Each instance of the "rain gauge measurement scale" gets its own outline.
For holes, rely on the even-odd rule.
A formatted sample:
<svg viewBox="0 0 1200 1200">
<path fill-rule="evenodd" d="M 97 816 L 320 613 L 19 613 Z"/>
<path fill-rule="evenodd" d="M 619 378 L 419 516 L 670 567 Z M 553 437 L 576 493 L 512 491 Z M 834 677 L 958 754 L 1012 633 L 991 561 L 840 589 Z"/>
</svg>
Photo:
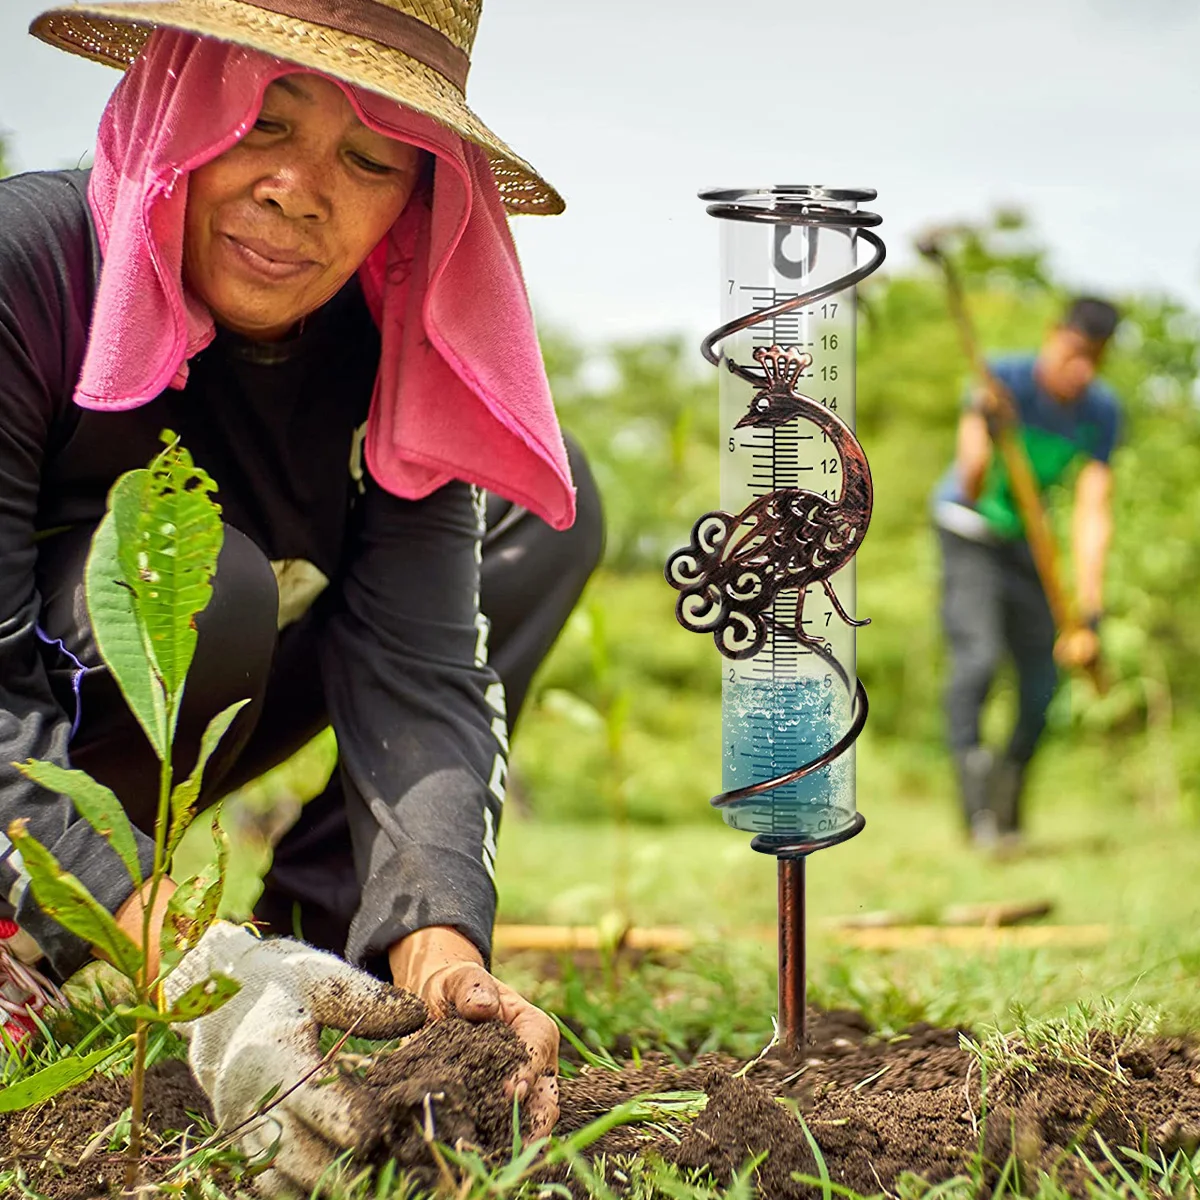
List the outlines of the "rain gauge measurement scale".
<svg viewBox="0 0 1200 1200">
<path fill-rule="evenodd" d="M 779 1039 L 786 1052 L 798 1053 L 805 1034 L 805 935 L 804 866 L 807 855 L 855 836 L 865 825 L 855 803 L 853 744 L 865 722 L 868 704 L 856 671 L 854 556 L 868 528 L 873 498 L 869 467 L 853 432 L 855 404 L 855 285 L 881 265 L 886 252 L 871 229 L 881 218 L 857 207 L 877 194 L 873 190 L 783 186 L 702 192 L 708 213 L 721 219 L 721 324 L 703 342 L 702 352 L 720 371 L 720 509 L 699 517 L 688 545 L 670 555 L 666 578 L 679 593 L 676 616 L 686 629 L 711 635 L 723 657 L 723 788 L 713 802 L 730 826 L 754 834 L 751 845 L 779 859 Z M 858 240 L 866 241 L 874 252 L 861 267 L 857 262 Z"/>
</svg>

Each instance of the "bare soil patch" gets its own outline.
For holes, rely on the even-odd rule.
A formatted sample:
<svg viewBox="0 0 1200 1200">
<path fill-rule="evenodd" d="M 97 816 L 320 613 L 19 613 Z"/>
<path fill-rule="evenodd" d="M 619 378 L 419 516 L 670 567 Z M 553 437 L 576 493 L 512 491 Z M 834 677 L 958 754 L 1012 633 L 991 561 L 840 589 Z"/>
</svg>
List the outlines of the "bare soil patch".
<svg viewBox="0 0 1200 1200">
<path fill-rule="evenodd" d="M 960 1030 L 914 1026 L 895 1039 L 876 1039 L 857 1013 L 812 1013 L 808 1051 L 796 1064 L 767 1057 L 739 1077 L 743 1062 L 709 1054 L 682 1068 L 664 1055 L 649 1055 L 616 1071 L 591 1066 L 561 1083 L 562 1116 L 557 1132 L 569 1134 L 623 1101 L 648 1092 L 703 1091 L 708 1105 L 694 1121 L 618 1127 L 592 1146 L 587 1156 L 615 1164 L 625 1155 L 649 1155 L 725 1182 L 751 1157 L 767 1153 L 755 1173 L 759 1194 L 768 1199 L 818 1196 L 820 1190 L 794 1181 L 794 1172 L 817 1177 L 820 1170 L 797 1114 L 803 1115 L 833 1182 L 869 1195 L 892 1190 L 899 1175 L 911 1171 L 933 1182 L 975 1173 L 985 1195 L 1009 1161 L 1030 1183 L 1037 1169 L 1054 1173 L 1072 1195 L 1087 1196 L 1090 1176 L 1078 1152 L 1111 1175 L 1096 1135 L 1113 1150 L 1131 1147 L 1168 1155 L 1200 1146 L 1200 1044 L 1184 1039 L 1160 1039 L 1130 1048 L 1099 1032 L 1066 1063 L 1040 1051 L 1012 1056 L 988 1083 L 986 1116 L 981 1106 L 979 1060 L 959 1044 Z M 368 1069 L 364 1080 L 378 1091 L 380 1119 L 374 1157 L 395 1157 L 429 1186 L 439 1171 L 428 1142 L 471 1145 L 504 1161 L 512 1145 L 512 1111 L 502 1087 L 523 1059 L 523 1047 L 503 1024 L 476 1026 L 453 1018 L 434 1023 Z M 34 1111 L 0 1118 L 0 1158 L 25 1164 L 30 1184 L 53 1200 L 76 1200 L 109 1194 L 120 1182 L 120 1164 L 101 1155 L 76 1166 L 87 1143 L 128 1106 L 128 1082 L 99 1079 Z M 183 1063 L 158 1067 L 149 1080 L 151 1127 L 161 1133 L 185 1128 L 207 1105 Z M 620 1192 L 620 1180 L 609 1172 L 609 1185 Z"/>
<path fill-rule="evenodd" d="M 90 1200 L 120 1191 L 125 1167 L 119 1156 L 108 1151 L 108 1138 L 81 1164 L 80 1160 L 96 1136 L 119 1120 L 130 1104 L 130 1079 L 98 1076 L 38 1107 L 10 1114 L 0 1114 L 0 1169 L 23 1168 L 27 1187 L 51 1200 Z M 147 1071 L 145 1099 L 149 1149 L 172 1134 L 196 1128 L 195 1113 L 211 1120 L 211 1109 L 185 1062 L 169 1061 Z M 148 1180 L 160 1180 L 171 1163 L 151 1160 L 146 1163 L 145 1176 Z"/>
<path fill-rule="evenodd" d="M 910 1171 L 934 1182 L 975 1174 L 986 1193 L 1008 1162 L 1030 1182 L 1038 1169 L 1055 1174 L 1072 1195 L 1086 1196 L 1091 1177 L 1077 1150 L 1111 1176 L 1096 1134 L 1115 1152 L 1124 1147 L 1168 1156 L 1200 1145 L 1200 1044 L 1182 1039 L 1163 1039 L 1124 1050 L 1109 1034 L 1095 1033 L 1078 1061 L 1068 1064 L 1036 1051 L 1012 1062 L 989 1081 L 986 1115 L 980 1104 L 980 1063 L 959 1041 L 961 1031 L 917 1025 L 892 1040 L 875 1039 L 857 1013 L 811 1013 L 810 1044 L 802 1061 L 787 1064 L 770 1056 L 736 1079 L 741 1063 L 711 1054 L 682 1069 L 660 1056 L 616 1072 L 591 1067 L 562 1084 L 563 1132 L 579 1127 L 621 1101 L 644 1092 L 700 1089 L 710 1097 L 702 1116 L 672 1136 L 631 1126 L 610 1132 L 590 1153 L 609 1155 L 650 1154 L 687 1168 L 705 1168 L 722 1183 L 753 1155 L 768 1153 L 756 1175 L 762 1197 L 820 1196 L 819 1189 L 793 1181 L 794 1172 L 817 1178 L 820 1171 L 796 1112 L 803 1115 L 833 1182 L 867 1195 L 893 1190 L 897 1176 Z"/>
</svg>

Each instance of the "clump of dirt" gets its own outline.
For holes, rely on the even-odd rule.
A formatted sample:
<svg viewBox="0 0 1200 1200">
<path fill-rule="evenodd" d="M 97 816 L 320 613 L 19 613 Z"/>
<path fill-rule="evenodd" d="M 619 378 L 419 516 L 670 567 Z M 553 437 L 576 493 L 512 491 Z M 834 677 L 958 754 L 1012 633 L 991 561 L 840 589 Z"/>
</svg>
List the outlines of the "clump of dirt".
<svg viewBox="0 0 1200 1200">
<path fill-rule="evenodd" d="M 89 1200 L 118 1190 L 123 1182 L 124 1164 L 119 1154 L 108 1152 L 107 1139 L 83 1164 L 79 1161 L 99 1133 L 116 1123 L 131 1103 L 129 1078 L 114 1079 L 99 1075 L 35 1108 L 0 1116 L 0 1169 L 21 1169 L 29 1187 L 51 1200 Z M 146 1076 L 145 1103 L 148 1144 L 195 1127 L 193 1112 L 211 1120 L 211 1107 L 183 1061 L 168 1061 L 151 1068 Z M 163 1164 L 147 1163 L 144 1176 L 152 1180 L 162 1177 Z"/>
<path fill-rule="evenodd" d="M 504 1084 L 527 1060 L 527 1051 L 517 1035 L 502 1021 L 474 1024 L 454 1017 L 432 1022 L 393 1051 L 375 1058 L 363 1080 L 373 1090 L 381 1120 L 373 1157 L 382 1162 L 392 1157 L 423 1183 L 432 1184 L 439 1173 L 429 1142 L 472 1146 L 487 1154 L 507 1151 L 512 1146 L 512 1101 L 504 1095 Z M 99 1076 L 37 1107 L 0 1117 L 0 1170 L 21 1167 L 29 1187 L 51 1200 L 87 1200 L 119 1191 L 125 1167 L 119 1154 L 108 1152 L 107 1139 L 80 1163 L 96 1135 L 118 1121 L 130 1103 L 130 1080 Z M 148 1145 L 194 1126 L 193 1112 L 212 1120 L 211 1108 L 184 1061 L 170 1061 L 148 1071 L 146 1086 Z M 158 1180 L 170 1164 L 147 1162 L 145 1178 Z"/>
<path fill-rule="evenodd" d="M 874 1038 L 866 1021 L 857 1012 L 810 1012 L 807 1053 L 796 1063 L 768 1055 L 738 1079 L 733 1077 L 744 1065 L 723 1055 L 703 1055 L 688 1067 L 678 1068 L 663 1055 L 644 1056 L 640 1065 L 613 1072 L 591 1067 L 560 1085 L 563 1114 L 558 1131 L 573 1131 L 620 1102 L 644 1092 L 703 1091 L 710 1097 L 703 1113 L 688 1127 L 648 1136 L 644 1127 L 630 1125 L 607 1134 L 587 1152 L 593 1157 L 649 1153 L 686 1168 L 708 1168 L 716 1182 L 727 1184 L 734 1171 L 763 1150 L 770 1152 L 754 1174 L 762 1197 L 809 1197 L 821 1192 L 791 1179 L 793 1172 L 816 1178 L 820 1173 L 797 1113 L 802 1116 L 819 1147 L 832 1182 L 869 1195 L 888 1189 L 901 1172 L 914 1172 L 939 1181 L 964 1172 L 977 1145 L 967 1103 L 968 1093 L 977 1101 L 978 1071 L 972 1071 L 974 1061 L 959 1045 L 960 1030 L 917 1025 L 892 1040 Z"/>
<path fill-rule="evenodd" d="M 500 1021 L 473 1024 L 456 1016 L 432 1022 L 393 1051 L 377 1058 L 366 1073 L 365 1082 L 376 1091 L 383 1120 L 377 1151 L 382 1159 L 393 1158 L 429 1182 L 438 1168 L 429 1144 L 435 1140 L 448 1145 L 470 1145 L 487 1154 L 511 1148 L 513 1135 L 513 1102 L 505 1095 L 504 1084 L 529 1058 L 525 1046 L 508 1025 Z"/>
<path fill-rule="evenodd" d="M 677 1147 L 666 1150 L 665 1158 L 683 1168 L 706 1169 L 718 1180 L 726 1181 L 749 1160 L 765 1153 L 766 1157 L 755 1173 L 761 1195 L 781 1198 L 803 1196 L 808 1191 L 792 1179 L 793 1172 L 813 1175 L 817 1169 L 811 1149 L 794 1135 L 800 1130 L 796 1119 L 763 1088 L 718 1070 L 710 1072 L 704 1088 L 709 1100 L 703 1112 L 690 1124 Z"/>
</svg>

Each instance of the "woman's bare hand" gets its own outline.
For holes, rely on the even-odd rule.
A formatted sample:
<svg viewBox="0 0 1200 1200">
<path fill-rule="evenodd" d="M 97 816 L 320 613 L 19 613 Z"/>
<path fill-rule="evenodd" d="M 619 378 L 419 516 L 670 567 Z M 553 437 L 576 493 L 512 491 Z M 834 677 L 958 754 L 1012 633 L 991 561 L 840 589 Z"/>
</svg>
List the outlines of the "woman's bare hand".
<svg viewBox="0 0 1200 1200">
<path fill-rule="evenodd" d="M 529 1051 L 529 1060 L 506 1084 L 506 1095 L 515 1096 L 529 1119 L 531 1139 L 548 1134 L 559 1116 L 557 1075 L 559 1032 L 554 1020 L 486 970 L 477 948 L 454 928 L 433 927 L 415 931 L 391 949 L 390 958 L 395 984 L 419 995 L 434 1018 L 455 1014 L 469 1021 L 504 1020 L 517 1035 Z"/>
</svg>

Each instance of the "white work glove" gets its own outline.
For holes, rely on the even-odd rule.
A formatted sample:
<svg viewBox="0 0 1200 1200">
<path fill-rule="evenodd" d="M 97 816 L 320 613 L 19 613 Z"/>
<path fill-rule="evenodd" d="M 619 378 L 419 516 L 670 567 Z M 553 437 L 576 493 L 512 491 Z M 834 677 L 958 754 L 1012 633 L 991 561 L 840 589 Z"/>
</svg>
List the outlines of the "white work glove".
<svg viewBox="0 0 1200 1200">
<path fill-rule="evenodd" d="M 364 1152 L 380 1134 L 380 1116 L 365 1085 L 345 1075 L 326 1082 L 332 1072 L 317 1069 L 322 1057 L 319 1047 L 320 1028 L 328 1026 L 369 1038 L 388 1039 L 411 1033 L 425 1024 L 425 1007 L 416 996 L 381 982 L 333 955 L 289 939 L 261 940 L 244 927 L 217 921 L 165 981 L 164 996 L 169 1005 L 191 986 L 213 975 L 226 975 L 240 984 L 240 991 L 217 1011 L 176 1027 L 189 1042 L 189 1062 L 223 1129 L 239 1128 L 238 1143 L 250 1157 L 263 1156 L 277 1140 L 280 1144 L 272 1166 L 255 1181 L 262 1194 L 273 1197 L 308 1196 L 334 1159 L 346 1149 Z M 274 1087 L 278 1096 L 295 1088 L 263 1116 L 249 1121 L 265 1094 Z"/>
</svg>

